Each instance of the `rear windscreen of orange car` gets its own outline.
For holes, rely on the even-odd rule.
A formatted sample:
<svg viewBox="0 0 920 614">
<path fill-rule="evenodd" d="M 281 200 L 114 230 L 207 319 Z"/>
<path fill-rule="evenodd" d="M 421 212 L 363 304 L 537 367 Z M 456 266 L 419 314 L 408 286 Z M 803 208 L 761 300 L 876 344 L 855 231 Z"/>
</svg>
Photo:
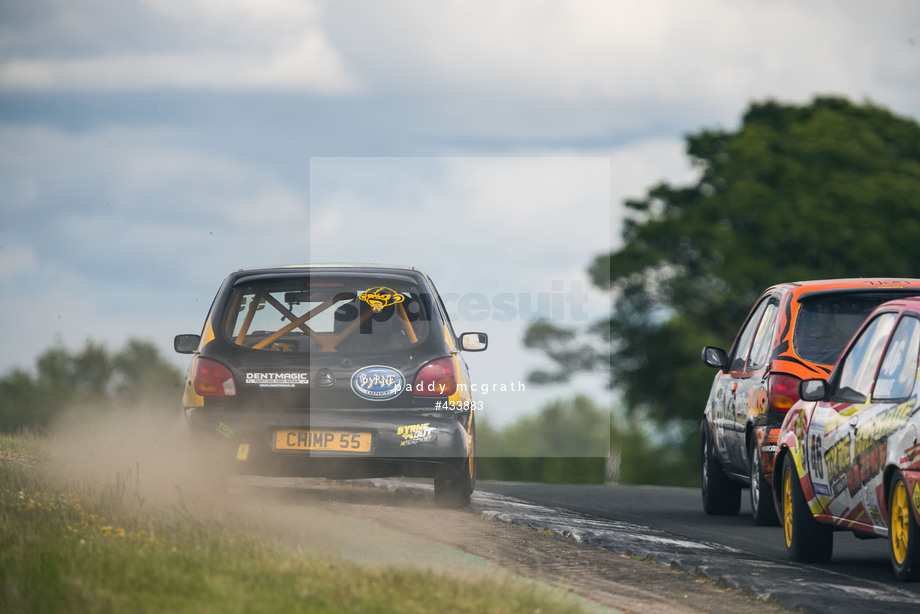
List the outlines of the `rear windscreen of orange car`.
<svg viewBox="0 0 920 614">
<path fill-rule="evenodd" d="M 407 349 L 421 342 L 428 336 L 431 326 L 431 299 L 411 278 L 378 278 L 359 276 L 313 276 L 307 277 L 285 277 L 265 279 L 239 280 L 235 285 L 227 307 L 224 331 L 231 342 L 251 349 L 278 352 L 329 352 L 370 353 Z"/>
<path fill-rule="evenodd" d="M 849 294 L 835 293 L 815 296 L 806 296 L 801 299 L 793 336 L 794 350 L 799 357 L 812 362 L 827 365 L 834 365 L 849 341 L 874 308 L 886 301 L 906 296 L 902 293 L 873 292 Z"/>
</svg>

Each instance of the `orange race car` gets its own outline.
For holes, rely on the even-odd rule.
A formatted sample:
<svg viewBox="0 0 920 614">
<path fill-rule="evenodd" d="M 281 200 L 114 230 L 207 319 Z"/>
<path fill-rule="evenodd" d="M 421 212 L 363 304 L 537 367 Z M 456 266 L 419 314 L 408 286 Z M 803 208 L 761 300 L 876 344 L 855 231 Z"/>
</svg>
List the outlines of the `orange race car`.
<svg viewBox="0 0 920 614">
<path fill-rule="evenodd" d="M 804 379 L 826 378 L 852 336 L 875 307 L 888 300 L 920 294 L 920 279 L 859 278 L 782 283 L 768 288 L 756 302 L 728 352 L 718 347 L 706 346 L 702 353 L 703 363 L 718 369 L 704 411 L 701 429 L 701 487 L 704 510 L 711 515 L 734 515 L 740 512 L 741 488 L 749 486 L 752 512 L 756 524 L 779 524 L 772 495 L 773 469 L 779 429 L 785 415 L 798 399 L 798 383 Z"/>
</svg>

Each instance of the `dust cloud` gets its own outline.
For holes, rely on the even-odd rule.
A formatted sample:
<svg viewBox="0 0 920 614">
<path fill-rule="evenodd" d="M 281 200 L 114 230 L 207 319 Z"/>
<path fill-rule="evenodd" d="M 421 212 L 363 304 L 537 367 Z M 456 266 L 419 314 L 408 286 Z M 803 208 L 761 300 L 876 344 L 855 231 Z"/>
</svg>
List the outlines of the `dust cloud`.
<svg viewBox="0 0 920 614">
<path fill-rule="evenodd" d="M 73 407 L 63 412 L 51 430 L 51 452 L 44 466 L 46 473 L 57 481 L 81 490 L 100 492 L 121 491 L 157 509 L 180 505 L 205 509 L 218 507 L 226 503 L 225 480 L 216 468 L 194 463 L 189 438 L 182 411 L 148 402 L 132 408 L 100 409 L 88 406 Z"/>
<path fill-rule="evenodd" d="M 232 475 L 224 468 L 204 460 L 200 449 L 194 449 L 181 411 L 148 405 L 115 411 L 82 406 L 69 409 L 54 426 L 51 439 L 53 451 L 42 467 L 50 477 L 74 492 L 115 493 L 130 506 L 204 523 L 218 522 L 223 526 L 269 538 L 288 550 L 370 566 L 391 565 L 447 570 L 456 565 L 446 548 L 383 523 L 392 513 L 414 517 L 413 526 L 441 527 L 466 514 L 436 508 L 430 481 L 409 484 L 379 480 L 336 481 L 319 478 L 274 478 Z"/>
</svg>

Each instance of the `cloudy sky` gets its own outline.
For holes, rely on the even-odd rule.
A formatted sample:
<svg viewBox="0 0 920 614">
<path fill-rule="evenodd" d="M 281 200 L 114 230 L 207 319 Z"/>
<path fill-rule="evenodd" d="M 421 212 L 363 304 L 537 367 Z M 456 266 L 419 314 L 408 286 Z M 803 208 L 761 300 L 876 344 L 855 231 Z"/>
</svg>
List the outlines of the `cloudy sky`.
<svg viewBox="0 0 920 614">
<path fill-rule="evenodd" d="M 116 350 L 131 336 L 151 340 L 178 366 L 187 362 L 170 349 L 174 333 L 197 332 L 219 283 L 230 270 L 251 265 L 335 261 L 412 263 L 427 270 L 449 300 L 458 329 L 489 332 L 490 351 L 467 357 L 477 380 L 498 384 L 521 381 L 541 361 L 520 348 L 526 322 L 539 314 L 561 324 L 576 324 L 603 314 L 608 298 L 590 288 L 583 272 L 595 255 L 618 247 L 623 199 L 639 196 L 660 180 L 683 184 L 694 178 L 683 151 L 684 135 L 706 128 L 735 128 L 749 103 L 770 98 L 802 104 L 823 93 L 868 100 L 920 121 L 920 4 L 913 0 L 695 0 L 327 0 L 11 0 L 0 3 L 0 360 L 0 372 L 33 367 L 36 356 L 58 342 L 77 350 L 89 338 Z M 494 396 L 486 408 L 498 424 L 537 408 L 547 399 L 586 390 L 600 402 L 609 402 L 597 378 L 585 378 L 571 387 Z"/>
</svg>

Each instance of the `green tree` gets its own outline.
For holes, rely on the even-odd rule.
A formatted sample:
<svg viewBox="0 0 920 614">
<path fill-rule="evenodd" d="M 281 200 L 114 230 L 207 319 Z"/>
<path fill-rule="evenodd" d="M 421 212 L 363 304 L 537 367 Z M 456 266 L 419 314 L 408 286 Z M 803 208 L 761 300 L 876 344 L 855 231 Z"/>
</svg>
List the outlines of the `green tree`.
<svg viewBox="0 0 920 614">
<path fill-rule="evenodd" d="M 696 485 L 698 478 L 698 467 L 686 460 L 689 455 L 698 454 L 698 441 L 693 438 L 683 443 L 678 435 L 658 433 L 642 415 L 625 416 L 620 410 L 614 411 L 598 407 L 588 396 L 580 395 L 572 399 L 552 401 L 535 414 L 523 416 L 511 424 L 497 429 L 484 420 L 477 423 L 478 474 L 482 479 L 555 483 L 596 483 L 614 482 L 626 484 Z"/>
<path fill-rule="evenodd" d="M 616 475 L 616 482 L 621 484 L 689 486 L 699 486 L 699 468 L 697 464 L 687 460 L 699 457 L 699 443 L 697 438 L 684 438 L 680 432 L 666 436 L 655 432 L 654 424 L 640 416 L 620 416 L 611 427 L 611 449 L 617 454 L 618 468 L 611 468 L 610 473 Z"/>
<path fill-rule="evenodd" d="M 60 346 L 53 347 L 37 357 L 34 374 L 22 369 L 15 369 L 0 378 L 0 432 L 9 432 L 24 428 L 40 430 L 49 426 L 68 408 L 90 408 L 103 409 L 149 407 L 178 411 L 183 380 L 181 371 L 164 360 L 152 343 L 133 339 L 128 341 L 122 350 L 113 355 L 102 345 L 88 340 L 81 350 L 72 353 Z"/>
<path fill-rule="evenodd" d="M 698 424 L 713 373 L 700 362 L 700 350 L 706 343 L 728 347 L 754 301 L 765 287 L 782 281 L 859 276 L 917 277 L 920 244 L 920 124 L 870 103 L 856 104 L 840 98 L 820 97 L 803 106 L 767 101 L 750 105 L 737 131 L 707 130 L 687 137 L 687 153 L 700 174 L 690 186 L 655 185 L 643 199 L 628 201 L 622 248 L 596 258 L 589 270 L 594 284 L 611 292 L 613 307 L 610 319 L 589 331 L 610 340 L 601 351 L 573 331 L 542 323 L 532 326 L 525 343 L 555 356 L 556 370 L 536 374 L 536 381 L 560 381 L 585 364 L 603 362 L 609 366 L 610 385 L 619 389 L 628 411 L 646 413 L 657 422 L 678 421 L 688 434 Z M 572 351 L 583 353 L 579 364 L 565 358 Z"/>
<path fill-rule="evenodd" d="M 609 448 L 610 411 L 599 408 L 586 396 L 580 395 L 572 399 L 551 402 L 534 415 L 523 416 L 508 426 L 497 428 L 484 421 L 478 422 L 476 440 L 478 460 L 478 475 L 483 479 L 561 483 L 604 483 L 605 464 Z"/>
</svg>

